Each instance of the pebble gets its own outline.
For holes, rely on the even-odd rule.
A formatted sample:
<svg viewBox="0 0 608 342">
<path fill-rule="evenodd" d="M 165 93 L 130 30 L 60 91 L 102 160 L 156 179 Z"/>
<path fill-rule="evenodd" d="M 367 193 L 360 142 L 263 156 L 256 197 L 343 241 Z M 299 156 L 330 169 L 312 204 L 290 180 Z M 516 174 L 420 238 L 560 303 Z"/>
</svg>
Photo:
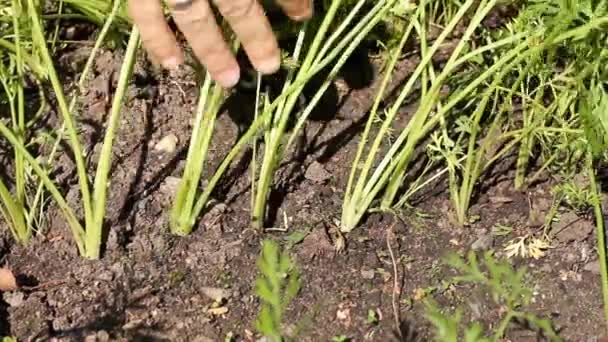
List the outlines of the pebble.
<svg viewBox="0 0 608 342">
<path fill-rule="evenodd" d="M 480 319 L 482 316 L 482 306 L 480 303 L 476 302 L 472 302 L 468 304 L 471 310 L 471 318 L 476 321 Z"/>
<path fill-rule="evenodd" d="M 195 342 L 213 342 L 214 340 L 206 336 L 198 336 L 192 341 Z"/>
<path fill-rule="evenodd" d="M 101 331 L 98 331 L 96 335 L 97 335 L 97 341 L 100 342 L 108 342 L 110 339 L 109 333 L 104 330 L 99 330 Z"/>
<path fill-rule="evenodd" d="M 600 264 L 599 260 L 595 260 L 586 264 L 583 269 L 585 271 L 591 272 L 593 274 L 600 274 Z"/>
<path fill-rule="evenodd" d="M 544 265 L 540 267 L 540 271 L 547 273 L 551 273 L 553 269 L 553 267 L 552 266 L 548 264 L 544 264 Z"/>
<path fill-rule="evenodd" d="M 14 307 L 18 307 L 22 305 L 24 300 L 24 293 L 20 291 L 17 291 L 13 292 L 6 292 L 2 295 L 4 300 L 9 306 Z"/>
<path fill-rule="evenodd" d="M 575 254 L 571 253 L 567 253 L 564 258 L 564 261 L 568 263 L 572 263 L 576 262 L 577 258 L 577 256 Z"/>
<path fill-rule="evenodd" d="M 554 225 L 553 229 L 556 233 L 556 239 L 561 242 L 565 243 L 575 241 L 582 241 L 588 237 L 593 231 L 594 227 L 589 221 L 579 218 L 575 213 L 570 211 L 561 215 L 559 221 Z"/>
<path fill-rule="evenodd" d="M 109 282 L 110 282 L 114 279 L 113 274 L 111 270 L 104 270 L 100 272 L 99 271 L 97 278 L 98 279 L 102 281 Z"/>
<path fill-rule="evenodd" d="M 201 287 L 201 292 L 206 296 L 216 302 L 220 303 L 225 299 L 229 298 L 230 297 L 230 293 L 226 290 L 221 288 L 213 287 Z"/>
<path fill-rule="evenodd" d="M 374 278 L 375 274 L 374 270 L 369 269 L 367 270 L 361 270 L 361 274 L 362 278 L 367 280 L 371 280 Z"/>
<path fill-rule="evenodd" d="M 178 137 L 174 134 L 169 134 L 161 139 L 154 147 L 155 150 L 161 152 L 166 153 L 170 153 L 168 154 L 175 152 L 178 142 Z"/>
<path fill-rule="evenodd" d="M 478 237 L 478 239 L 472 243 L 471 248 L 474 251 L 481 251 L 490 249 L 493 246 L 494 240 L 493 236 L 490 234 L 486 234 Z"/>
<path fill-rule="evenodd" d="M 181 181 L 182 180 L 178 177 L 170 176 L 165 179 L 160 188 L 160 191 L 166 196 L 172 196 L 176 193 L 178 188 Z"/>
<path fill-rule="evenodd" d="M 312 181 L 316 183 L 323 183 L 333 176 L 325 169 L 321 163 L 315 161 L 308 167 L 305 174 L 305 178 Z"/>
</svg>

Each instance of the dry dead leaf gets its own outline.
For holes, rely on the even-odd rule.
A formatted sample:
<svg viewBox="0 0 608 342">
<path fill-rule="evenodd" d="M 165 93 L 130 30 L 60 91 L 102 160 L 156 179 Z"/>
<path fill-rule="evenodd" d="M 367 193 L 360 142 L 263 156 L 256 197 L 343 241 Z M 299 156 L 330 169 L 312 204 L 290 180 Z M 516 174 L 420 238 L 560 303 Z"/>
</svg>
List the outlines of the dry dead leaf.
<svg viewBox="0 0 608 342">
<path fill-rule="evenodd" d="M 4 268 L 0 268 L 0 291 L 10 291 L 14 290 L 18 288 L 15 276 L 13 274 L 9 269 Z"/>
</svg>

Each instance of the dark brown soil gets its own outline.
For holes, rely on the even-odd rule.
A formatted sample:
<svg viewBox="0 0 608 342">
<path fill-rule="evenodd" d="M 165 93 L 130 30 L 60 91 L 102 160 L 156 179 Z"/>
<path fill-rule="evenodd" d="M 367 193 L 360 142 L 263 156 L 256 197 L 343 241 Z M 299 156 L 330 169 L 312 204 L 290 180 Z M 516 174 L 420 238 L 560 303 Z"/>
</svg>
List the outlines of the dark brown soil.
<svg viewBox="0 0 608 342">
<path fill-rule="evenodd" d="M 353 232 L 345 236 L 346 248 L 336 252 L 337 227 L 346 180 L 377 82 L 351 81 L 360 72 L 364 57 L 345 72 L 350 82 L 339 81 L 314 121 L 308 124 L 300 149 L 279 169 L 270 203 L 269 225 L 278 229 L 260 235 L 249 228 L 250 201 L 247 154 L 237 163 L 215 193 L 216 204 L 207 212 L 192 235 L 182 238 L 170 235 L 167 220 L 176 178 L 181 175 L 190 132 L 190 120 L 198 99 L 194 74 L 188 67 L 173 75 L 156 74 L 139 61 L 114 148 L 114 161 L 107 213 L 108 234 L 101 261 L 86 261 L 80 258 L 61 215 L 50 205 L 42 231 L 25 247 L 14 244 L 1 221 L 0 263 L 38 287 L 4 294 L 0 307 L 0 334 L 15 336 L 21 341 L 44 340 L 67 341 L 121 340 L 144 341 L 222 341 L 230 332 L 238 341 L 257 340 L 254 323 L 259 306 L 253 288 L 257 274 L 255 264 L 262 238 L 282 241 L 293 232 L 308 231 L 305 239 L 290 250 L 302 272 L 302 290 L 290 306 L 285 320 L 290 331 L 303 322 L 299 341 L 330 341 L 333 336 L 343 335 L 355 340 L 384 341 L 397 340 L 393 299 L 399 312 L 404 341 L 425 341 L 433 339 L 419 296 L 421 290 L 440 286 L 454 274 L 440 262 L 450 252 L 466 253 L 474 242 L 488 241 L 481 249 L 494 249 L 501 254 L 508 238 L 493 238 L 489 230 L 498 222 L 515 228 L 510 238 L 539 232 L 530 222 L 530 202 L 545 215 L 551 198 L 549 181 L 522 192 L 514 192 L 509 172 L 487 180 L 471 211 L 481 218 L 465 229 L 451 223 L 448 195 L 440 186 L 419 199 L 415 208 L 429 215 L 425 220 L 411 212 L 403 212 L 399 221 L 389 214 L 372 214 Z M 527 283 L 535 290 L 531 311 L 551 320 L 566 341 L 595 341 L 604 329 L 599 275 L 591 262 L 596 259 L 594 223 L 584 216 L 562 241 L 557 240 L 542 260 L 512 258 L 515 266 L 528 266 Z M 83 138 L 94 162 L 103 134 L 103 126 L 121 60 L 120 53 L 103 52 L 97 59 L 95 73 L 79 112 Z M 233 144 L 253 106 L 251 93 L 242 92 L 232 95 L 216 126 L 205 173 L 209 175 Z M 469 318 L 495 328 L 502 308 L 492 302 L 489 294 L 464 285 L 431 294 L 447 309 L 462 307 Z M 62 166 L 56 176 L 62 181 L 73 205 L 78 204 L 71 160 L 66 153 L 57 164 Z M 211 308 L 213 301 L 204 294 L 204 287 L 224 288 L 228 297 L 225 314 L 216 315 Z M 179 139 L 174 153 L 157 152 L 154 144 L 172 133 Z M 61 59 L 67 84 L 70 80 L 72 62 L 88 52 L 82 48 Z M 535 341 L 534 333 L 516 327 L 509 331 L 510 341 Z M 403 61 L 395 85 L 407 74 L 415 61 Z M 395 293 L 393 265 L 387 244 L 394 250 L 399 288 Z M 331 177 L 324 179 L 305 174 L 326 170 Z M 375 324 L 368 322 L 368 312 L 374 309 L 379 321 Z M 407 107 L 399 121 L 407 122 Z M 51 123 L 58 120 L 49 113 Z"/>
</svg>

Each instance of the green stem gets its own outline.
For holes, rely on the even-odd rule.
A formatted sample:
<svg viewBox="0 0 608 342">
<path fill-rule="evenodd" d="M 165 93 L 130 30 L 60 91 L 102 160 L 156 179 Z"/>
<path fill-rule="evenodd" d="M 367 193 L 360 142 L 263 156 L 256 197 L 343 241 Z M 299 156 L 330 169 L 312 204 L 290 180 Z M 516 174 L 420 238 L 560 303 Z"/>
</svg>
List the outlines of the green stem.
<svg viewBox="0 0 608 342">
<path fill-rule="evenodd" d="M 433 83 L 427 95 L 422 100 L 418 111 L 412 119 L 413 124 L 411 132 L 414 132 L 413 139 L 407 139 L 410 145 L 416 145 L 418 141 L 422 136 L 417 134 L 424 124 L 433 107 L 435 107 L 438 99 L 439 91 L 444 82 L 450 75 L 445 70 L 455 70 L 455 65 L 461 52 L 465 47 L 470 38 L 481 22 L 495 5 L 496 0 L 481 1 L 479 7 L 460 40 L 447 62 L 444 70 Z M 391 177 L 386 191 L 383 196 L 381 204 L 382 209 L 391 207 L 401 185 L 406 166 L 409 162 L 409 155 L 400 161 L 395 173 Z M 469 8 L 473 3 L 466 2 L 461 9 L 461 11 Z M 454 20 L 460 21 L 462 16 L 457 14 Z M 441 107 L 437 110 L 441 111 Z M 441 116 L 438 120 L 442 120 Z"/>
<path fill-rule="evenodd" d="M 170 228 L 173 234 L 184 236 L 190 233 L 193 229 L 200 212 L 195 210 L 195 202 L 204 167 L 205 160 L 207 156 L 209 145 L 211 141 L 216 118 L 219 112 L 225 92 L 221 86 L 214 83 L 207 72 L 199 92 L 199 100 L 195 115 L 186 162 L 181 180 L 177 190 L 171 211 L 170 222 Z M 240 47 L 238 40 L 232 39 L 232 49 L 235 53 Z"/>
<path fill-rule="evenodd" d="M 76 165 L 81 194 L 85 216 L 85 226 L 88 227 L 92 225 L 94 221 L 89 182 L 84 156 L 84 151 L 80 143 L 74 119 L 72 115 L 65 97 L 63 88 L 47 46 L 45 37 L 38 11 L 33 0 L 28 0 L 28 12 L 31 19 L 33 38 L 40 50 L 41 56 L 48 71 L 49 78 L 56 96 L 58 105 L 63 118 L 63 121 L 68 131 L 69 139 Z"/>
<path fill-rule="evenodd" d="M 256 173 L 257 169 L 257 147 L 258 141 L 254 138 L 252 142 L 252 148 L 251 173 L 251 201 L 250 206 L 252 209 L 255 205 L 256 187 L 256 181 L 257 177 Z M 256 97 L 254 111 L 254 120 L 258 119 L 260 108 L 260 100 L 262 95 L 261 86 L 262 82 L 262 78 L 261 73 L 258 72 L 256 75 Z M 266 93 L 264 99 L 264 110 L 268 104 L 268 98 Z"/>
<path fill-rule="evenodd" d="M 516 317 L 516 314 L 511 310 L 509 310 L 507 314 L 501 321 L 494 335 L 495 342 L 496 341 L 501 341 L 506 332 L 507 329 L 512 319 Z"/>
<path fill-rule="evenodd" d="M 109 185 L 109 175 L 111 166 L 113 141 L 120 119 L 120 113 L 125 97 L 126 92 L 132 73 L 140 40 L 139 31 L 134 25 L 132 30 L 121 69 L 116 91 L 114 95 L 109 119 L 100 153 L 94 182 L 93 193 L 93 218 L 91 224 L 86 227 L 86 257 L 90 259 L 99 259 L 102 234 L 106 209 L 106 205 L 107 189 Z"/>
<path fill-rule="evenodd" d="M 332 49 L 319 63 L 313 63 L 309 71 L 283 90 L 283 91 L 272 103 L 268 105 L 263 114 L 249 126 L 249 128 L 241 137 L 219 165 L 204 191 L 198 198 L 193 212 L 193 216 L 198 216 L 205 206 L 215 187 L 236 156 L 240 153 L 241 149 L 253 139 L 267 123 L 272 117 L 273 110 L 280 106 L 286 98 L 290 97 L 293 93 L 299 91 L 300 87 L 304 86 L 309 80 L 327 67 L 343 50 L 343 48 L 349 44 L 356 33 L 351 30 L 341 41 L 336 48 Z"/>
<path fill-rule="evenodd" d="M 367 159 L 359 176 L 359 180 L 354 191 L 355 194 L 364 194 L 367 181 L 368 174 L 371 170 L 374 163 L 381 144 L 385 136 L 389 130 L 391 124 L 406 98 L 411 92 L 416 82 L 431 61 L 432 57 L 438 50 L 448 36 L 455 28 L 457 24 L 461 19 L 469 8 L 473 5 L 474 0 L 468 0 L 447 27 L 443 30 L 429 50 L 427 55 L 421 61 L 402 89 L 398 97 L 389 110 L 377 136 L 370 149 Z M 408 126 L 417 121 L 415 115 Z M 355 219 L 357 215 L 348 214 L 347 216 Z M 352 206 L 359 207 L 356 203 L 350 203 Z M 352 221 L 346 225 L 352 226 Z M 418 118 L 422 117 L 418 114 Z"/>
<path fill-rule="evenodd" d="M 42 78 L 46 78 L 46 73 L 44 67 L 38 63 L 36 61 L 32 56 L 22 51 L 21 52 L 21 58 L 37 77 Z M 9 41 L 0 38 L 0 47 L 16 53 L 18 49 L 15 45 Z"/>
<path fill-rule="evenodd" d="M 193 215 L 193 209 L 196 197 L 196 191 L 199 185 L 216 118 L 222 102 L 223 96 L 223 88 L 216 84 L 211 89 L 211 77 L 207 75 L 200 91 L 200 96 L 188 155 L 184 169 L 184 174 L 180 182 L 171 216 L 171 229 L 174 234 L 184 236 L 191 232 L 196 222 L 197 215 Z"/>
<path fill-rule="evenodd" d="M 0 212 L 7 223 L 15 239 L 19 242 L 23 244 L 27 242 L 30 236 L 30 231 L 25 223 L 24 217 L 25 215 L 24 211 L 26 209 L 14 199 L 11 193 L 2 180 L 0 178 Z"/>
<path fill-rule="evenodd" d="M 349 203 L 350 207 L 344 209 L 343 213 L 342 232 L 349 232 L 356 226 L 377 194 L 382 190 L 388 179 L 393 173 L 396 167 L 405 160 L 408 160 L 409 156 L 413 151 L 415 145 L 411 143 L 404 147 L 402 146 L 405 140 L 408 136 L 413 124 L 412 120 L 406 127 L 388 151 L 368 181 L 363 191 L 356 192 L 357 200 Z M 422 136 L 426 135 L 437 123 L 442 115 L 446 115 L 452 108 L 475 89 L 488 78 L 503 67 L 506 63 L 519 54 L 523 50 L 528 47 L 529 41 L 524 41 L 515 47 L 462 90 L 450 96 L 449 101 L 416 133 Z M 453 72 L 449 68 L 448 73 Z M 458 61 L 454 66 L 458 66 Z"/>
<path fill-rule="evenodd" d="M 294 127 L 284 150 L 288 150 L 294 142 L 308 118 L 329 87 L 353 52 L 361 43 L 363 39 L 367 37 L 369 32 L 383 19 L 384 15 L 391 7 L 387 5 L 375 16 L 370 20 L 367 23 L 361 30 L 357 30 L 359 33 L 352 41 L 336 62 L 333 67 L 329 72 L 327 77 L 324 82 L 319 88 L 306 107 L 298 117 L 298 121 Z"/>
<path fill-rule="evenodd" d="M 348 180 L 343 204 L 344 208 L 350 207 L 351 198 L 353 193 L 352 190 L 355 178 L 359 169 L 359 164 L 366 146 L 369 135 L 379 107 L 392 76 L 392 72 L 395 68 L 402 51 L 412 32 L 415 20 L 410 20 L 410 23 L 402 36 L 398 46 L 394 49 L 378 92 L 370 111 L 369 117 L 359 143 L 356 155 L 352 164 L 351 171 Z"/>
<path fill-rule="evenodd" d="M 540 104 L 544 99 L 544 86 L 540 84 L 539 89 L 535 94 L 530 112 L 524 110 L 523 126 L 524 134 L 520 146 L 516 163 L 515 180 L 515 190 L 521 190 L 525 184 L 525 178 L 530 156 L 535 143 L 534 134 L 539 124 L 546 112 L 546 108 L 540 109 L 533 104 Z M 522 107 L 527 108 L 524 104 Z"/>
<path fill-rule="evenodd" d="M 279 104 L 272 120 L 273 124 L 266 135 L 264 154 L 258 182 L 256 188 L 254 204 L 252 208 L 252 225 L 259 230 L 263 229 L 266 209 L 267 200 L 271 185 L 279 153 L 278 151 L 285 128 L 294 106 L 303 89 L 303 85 Z M 308 26 L 305 24 L 300 33 L 294 50 L 293 57 L 295 61 L 299 60 Z M 294 75 L 293 70 L 288 76 L 283 90 L 288 88 L 292 81 Z"/>
<path fill-rule="evenodd" d="M 496 133 L 499 129 L 502 115 L 506 109 L 504 105 L 494 119 L 487 135 L 477 150 L 476 146 L 480 120 L 491 94 L 498 90 L 499 86 L 503 79 L 511 69 L 521 61 L 528 54 L 524 54 L 524 57 L 516 59 L 502 69 L 501 73 L 497 75 L 492 83 L 486 91 L 482 100 L 483 108 L 479 107 L 474 115 L 472 127 L 472 132 L 469 138 L 466 163 L 462 173 L 462 179 L 457 200 L 454 204 L 457 214 L 458 221 L 462 226 L 466 221 L 466 215 L 468 211 L 474 187 L 483 169 L 487 168 L 502 153 L 499 153 L 484 165 L 485 153 L 502 136 L 496 137 Z M 512 97 L 516 89 L 523 79 L 524 74 L 523 71 L 508 91 L 507 98 Z M 497 91 L 495 96 L 501 96 Z M 502 151 L 508 151 L 509 146 Z"/>
<path fill-rule="evenodd" d="M 385 135 L 388 133 L 391 123 L 400 109 L 402 104 L 405 100 L 412 90 L 414 85 L 421 75 L 426 69 L 432 58 L 448 35 L 453 31 L 456 25 L 472 5 L 473 1 L 469 0 L 464 4 L 450 23 L 442 32 L 423 58 L 402 89 L 395 103 L 391 106 L 381 127 L 368 153 L 368 156 L 358 176 L 358 181 L 353 190 L 348 192 L 350 199 L 344 203 L 341 223 L 343 231 L 349 231 L 353 229 L 359 221 L 371 203 L 372 196 L 368 196 L 369 187 L 374 185 L 376 180 L 387 166 L 392 157 L 386 156 L 368 181 L 368 176 Z M 395 154 L 401 143 L 394 143 L 389 152 L 389 156 Z M 454 68 L 464 61 L 450 59 Z M 413 123 L 417 121 L 415 116 L 406 129 L 407 132 Z M 358 158 L 354 163 L 353 168 L 359 168 Z M 403 132 L 400 137 L 402 142 L 407 133 Z M 371 125 L 372 116 L 370 118 L 367 125 Z M 365 204 L 360 202 L 370 200 Z M 445 76 L 440 76 L 439 79 L 445 78 Z M 453 57 L 458 54 L 454 52 Z M 462 47 L 457 47 L 457 49 L 462 49 Z M 420 108 L 424 108 L 423 103 Z"/>
<path fill-rule="evenodd" d="M 39 163 L 27 150 L 22 144 L 20 144 L 18 139 L 11 131 L 11 130 L 0 121 L 0 135 L 4 136 L 15 149 L 19 149 L 22 154 L 37 175 L 54 198 L 64 215 L 73 234 L 77 246 L 81 255 L 85 255 L 85 232 L 78 219 L 53 182 L 48 176 L 46 171 L 41 167 Z"/>
<path fill-rule="evenodd" d="M 15 167 L 17 195 L 13 196 L 9 189 L 0 178 L 0 211 L 16 241 L 23 244 L 27 243 L 31 233 L 25 222 L 26 210 L 24 197 L 20 197 L 19 190 L 18 180 L 25 175 L 22 158 L 20 164 L 16 163 Z M 15 98 L 22 89 L 22 85 L 21 80 L 18 80 L 16 86 L 10 79 L 12 77 L 6 73 L 7 71 L 4 66 L 0 68 L 0 83 L 6 95 L 11 116 L 11 121 L 14 134 L 18 134 L 16 139 L 23 141 L 22 137 L 19 133 L 19 127 L 18 110 L 15 104 Z M 23 157 L 18 149 L 14 149 L 14 153 L 16 160 Z M 11 88 L 13 84 L 18 89 L 16 91 Z"/>
<path fill-rule="evenodd" d="M 458 199 L 458 203 L 454 203 L 457 215 L 458 222 L 462 225 L 465 223 L 470 199 L 469 193 L 469 189 L 473 187 L 476 182 L 476 170 L 473 170 L 473 165 L 474 159 L 481 158 L 485 152 L 483 148 L 478 151 L 475 151 L 475 146 L 477 143 L 477 134 L 479 130 L 478 127 L 481 117 L 485 111 L 491 96 L 494 91 L 494 87 L 490 87 L 485 93 L 475 112 L 473 114 L 473 121 L 471 127 L 471 135 L 469 138 L 468 154 L 464 168 L 460 190 Z M 495 131 L 492 128 L 497 129 L 496 125 L 492 125 L 492 127 L 489 131 L 489 135 Z M 498 116 L 494 122 L 494 123 L 498 123 Z M 473 158 L 474 156 L 478 158 Z"/>
<path fill-rule="evenodd" d="M 593 207 L 596 220 L 597 236 L 597 242 L 598 258 L 600 263 L 601 285 L 603 297 L 605 321 L 606 321 L 606 328 L 608 331 L 608 263 L 606 251 L 606 234 L 604 224 L 604 218 L 601 204 L 599 188 L 596 181 L 595 172 L 593 165 L 593 158 L 590 152 L 587 152 L 586 167 L 590 183 L 591 190 L 593 194 Z"/>
<path fill-rule="evenodd" d="M 13 21 L 15 39 L 16 53 L 16 67 L 18 79 L 17 88 L 17 119 L 14 123 L 14 130 L 23 145 L 25 141 L 25 112 L 23 83 L 25 83 L 23 66 L 21 42 L 20 25 L 19 20 L 21 18 L 21 7 L 17 0 L 12 0 L 12 7 L 14 12 Z M 25 176 L 26 174 L 24 160 L 23 156 L 15 149 L 15 173 L 16 201 L 25 209 Z M 29 239 L 29 232 L 26 237 Z"/>
<path fill-rule="evenodd" d="M 85 83 L 89 75 L 98 52 L 106 38 L 117 14 L 118 10 L 120 7 L 121 0 L 114 0 L 113 7 L 100 32 L 91 51 L 80 76 L 77 83 L 78 87 L 71 99 L 69 106 L 69 112 L 73 113 L 77 102 L 78 96 L 83 92 Z M 57 136 L 49 154 L 46 164 L 50 166 L 53 165 L 54 159 L 64 135 L 66 127 L 65 123 L 62 123 L 62 125 L 58 131 Z M 36 208 L 41 200 L 43 193 L 43 184 L 40 182 L 32 206 L 32 211 Z M 30 226 L 33 217 L 31 214 L 28 218 L 28 226 Z"/>
</svg>

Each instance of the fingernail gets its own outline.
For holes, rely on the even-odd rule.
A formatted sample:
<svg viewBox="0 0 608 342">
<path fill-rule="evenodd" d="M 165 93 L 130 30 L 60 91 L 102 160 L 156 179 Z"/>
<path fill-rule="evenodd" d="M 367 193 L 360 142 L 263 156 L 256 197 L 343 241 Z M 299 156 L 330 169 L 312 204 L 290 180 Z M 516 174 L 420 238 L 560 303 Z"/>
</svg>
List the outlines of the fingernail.
<svg viewBox="0 0 608 342">
<path fill-rule="evenodd" d="M 179 59 L 176 57 L 169 57 L 162 62 L 163 67 L 170 70 L 174 70 L 178 68 L 180 64 L 181 64 Z"/>
<path fill-rule="evenodd" d="M 240 77 L 240 70 L 237 68 L 233 69 L 230 69 L 222 72 L 218 74 L 215 78 L 217 82 L 221 85 L 226 88 L 230 88 L 235 86 L 238 82 Z"/>
<path fill-rule="evenodd" d="M 256 68 L 260 73 L 265 74 L 272 74 L 278 71 L 280 67 L 281 63 L 280 56 L 277 55 L 276 57 L 269 58 L 258 63 L 257 68 Z"/>
<path fill-rule="evenodd" d="M 292 15 L 292 19 L 296 21 L 305 21 L 311 19 L 314 13 L 314 7 L 313 2 L 314 1 L 310 0 L 309 5 L 303 8 L 305 9 L 300 10 L 296 13 Z"/>
<path fill-rule="evenodd" d="M 295 21 L 301 22 L 304 21 L 311 19 L 313 15 L 313 11 L 312 9 L 308 9 L 303 13 L 298 13 L 298 14 L 293 16 L 292 19 Z"/>
</svg>

